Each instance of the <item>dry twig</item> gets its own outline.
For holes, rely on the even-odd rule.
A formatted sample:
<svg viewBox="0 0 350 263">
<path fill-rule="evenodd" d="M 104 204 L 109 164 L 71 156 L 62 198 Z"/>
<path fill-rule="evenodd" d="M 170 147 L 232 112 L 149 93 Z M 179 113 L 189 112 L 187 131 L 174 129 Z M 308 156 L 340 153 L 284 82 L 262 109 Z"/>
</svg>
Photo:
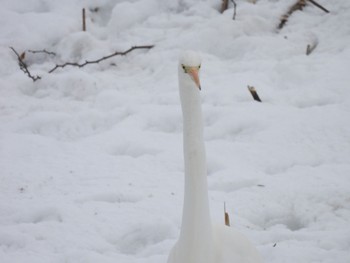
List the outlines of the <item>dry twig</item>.
<svg viewBox="0 0 350 263">
<path fill-rule="evenodd" d="M 261 102 L 261 100 L 257 93 L 256 89 L 254 89 L 256 88 L 252 86 L 248 86 L 248 90 L 249 90 L 254 99 L 255 100 L 259 102 Z"/>
<path fill-rule="evenodd" d="M 30 72 L 27 66 L 23 60 L 25 55 L 25 52 L 23 52 L 20 56 L 18 53 L 13 47 L 10 47 L 10 48 L 16 55 L 18 59 L 18 64 L 20 68 L 27 76 L 33 80 L 33 82 L 37 81 L 37 80 L 41 79 L 41 77 L 37 75 L 38 76 L 33 76 Z"/>
<path fill-rule="evenodd" d="M 313 0 L 307 0 L 316 6 L 317 7 L 324 11 L 324 12 L 329 13 L 330 11 L 325 8 L 324 7 Z"/>
<path fill-rule="evenodd" d="M 34 54 L 39 53 L 44 53 L 49 55 L 56 56 L 56 53 L 48 51 L 45 49 L 41 50 L 29 50 L 27 51 Z"/>
<path fill-rule="evenodd" d="M 230 222 L 229 215 L 226 211 L 226 206 L 224 202 L 224 216 L 225 224 L 226 226 L 230 226 Z"/>
<path fill-rule="evenodd" d="M 86 19 L 85 8 L 83 8 L 82 11 L 82 30 L 85 31 L 86 31 Z"/>
<path fill-rule="evenodd" d="M 59 68 L 63 68 L 67 66 L 75 66 L 80 68 L 85 66 L 89 64 L 95 64 L 108 59 L 115 56 L 120 55 L 125 55 L 132 51 L 136 49 L 150 49 L 154 47 L 154 45 L 144 45 L 142 46 L 134 46 L 125 51 L 121 52 L 115 52 L 109 55 L 103 57 L 96 60 L 90 61 L 87 60 L 83 63 L 67 62 L 63 64 L 56 64 L 54 68 L 53 68 L 47 73 L 51 73 L 53 72 L 57 69 Z M 30 72 L 25 62 L 23 61 L 25 57 L 25 52 L 23 52 L 20 56 L 18 53 L 13 47 L 9 47 L 16 55 L 18 59 L 18 63 L 21 70 L 30 78 L 34 81 L 38 80 L 42 78 L 39 76 L 33 76 Z M 45 53 L 51 55 L 57 55 L 53 52 L 50 52 L 45 50 L 28 50 L 28 52 L 35 53 Z"/>
<path fill-rule="evenodd" d="M 89 64 L 95 64 L 113 57 L 119 55 L 125 55 L 132 51 L 136 49 L 150 49 L 154 47 L 154 45 L 146 45 L 142 46 L 134 46 L 125 51 L 121 52 L 118 51 L 111 54 L 103 57 L 99 59 L 90 61 L 86 60 L 85 62 L 80 64 L 75 62 L 67 62 L 63 64 L 55 64 L 57 65 L 48 72 L 51 73 L 55 71 L 55 70 L 59 68 L 63 68 L 67 66 L 75 66 L 80 68 L 85 66 Z"/>
</svg>

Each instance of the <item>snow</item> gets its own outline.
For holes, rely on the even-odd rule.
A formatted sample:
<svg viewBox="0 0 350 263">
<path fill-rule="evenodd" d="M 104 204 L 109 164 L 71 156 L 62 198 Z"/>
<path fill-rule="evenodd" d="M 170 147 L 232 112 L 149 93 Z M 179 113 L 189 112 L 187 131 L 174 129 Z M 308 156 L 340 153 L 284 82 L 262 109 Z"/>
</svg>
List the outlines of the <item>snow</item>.
<svg viewBox="0 0 350 263">
<path fill-rule="evenodd" d="M 295 1 L 260 0 L 255 4 L 242 0 L 237 0 L 237 18 L 232 20 L 233 8 L 219 14 L 220 1 L 209 0 L 157 1 L 150 0 L 118 1 L 90 1 L 3 0 L 0 12 L 0 93 L 0 263 L 137 262 L 166 262 L 169 251 L 180 233 L 183 195 L 182 119 L 177 84 L 177 60 L 180 49 L 197 49 L 202 55 L 201 79 L 211 212 L 214 222 L 223 223 L 223 202 L 231 217 L 231 224 L 249 237 L 264 257 L 265 262 L 326 262 L 348 263 L 350 256 L 350 125 L 349 121 L 350 103 L 350 45 L 350 2 L 345 0 L 333 2 L 318 0 L 332 12 L 328 14 L 310 4 L 301 12 L 295 12 L 281 31 L 276 30 L 280 17 Z M 57 63 L 91 60 L 138 45 L 155 44 L 152 50 L 139 50 L 82 68 L 68 67 L 47 73 Z M 32 73 L 41 76 L 41 80 L 34 82 L 19 70 L 16 57 L 8 47 L 13 46 L 17 51 L 46 49 L 55 52 L 56 56 L 26 53 L 26 60 Z M 255 86 L 263 102 L 254 102 L 247 89 L 247 85 Z M 81 7 L 87 8 L 87 32 L 81 32 Z M 305 56 L 306 46 L 315 42 L 319 43 L 311 55 Z"/>
</svg>

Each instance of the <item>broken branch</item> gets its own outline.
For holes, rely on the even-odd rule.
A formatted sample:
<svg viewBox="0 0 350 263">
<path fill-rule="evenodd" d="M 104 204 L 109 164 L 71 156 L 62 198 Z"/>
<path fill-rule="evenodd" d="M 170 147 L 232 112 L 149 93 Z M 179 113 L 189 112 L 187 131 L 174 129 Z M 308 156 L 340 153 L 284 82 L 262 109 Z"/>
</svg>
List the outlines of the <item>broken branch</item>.
<svg viewBox="0 0 350 263">
<path fill-rule="evenodd" d="M 108 59 L 115 56 L 119 55 L 123 56 L 136 49 L 150 49 L 154 47 L 154 45 L 145 45 L 143 46 L 134 46 L 125 51 L 121 52 L 118 51 L 111 54 L 103 57 L 99 59 L 90 61 L 86 60 L 85 62 L 80 64 L 75 62 L 67 62 L 63 64 L 55 64 L 57 65 L 48 72 L 51 73 L 57 69 L 59 68 L 63 68 L 67 66 L 75 66 L 80 68 L 85 66 L 89 64 L 95 64 Z"/>
<path fill-rule="evenodd" d="M 23 60 L 21 59 L 23 58 L 25 53 L 22 53 L 22 55 L 19 55 L 17 51 L 12 47 L 9 48 L 16 54 L 16 55 L 18 59 L 18 64 L 20 68 L 27 76 L 33 80 L 34 83 L 36 81 L 42 78 L 39 76 L 33 76 L 30 72 L 27 66 Z"/>
</svg>

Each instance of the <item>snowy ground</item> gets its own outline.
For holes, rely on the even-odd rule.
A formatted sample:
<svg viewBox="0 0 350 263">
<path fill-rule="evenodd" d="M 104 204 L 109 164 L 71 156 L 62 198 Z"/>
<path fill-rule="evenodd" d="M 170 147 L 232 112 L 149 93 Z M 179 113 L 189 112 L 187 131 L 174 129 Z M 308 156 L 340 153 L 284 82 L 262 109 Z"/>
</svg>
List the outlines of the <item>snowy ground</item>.
<svg viewBox="0 0 350 263">
<path fill-rule="evenodd" d="M 350 44 L 350 0 L 317 1 L 332 11 L 328 14 L 310 4 L 301 12 L 294 13 L 281 31 L 276 30 L 280 17 L 295 0 L 258 0 L 255 5 L 243 0 L 237 0 L 237 18 L 232 20 L 233 8 L 219 14 L 220 0 L 201 1 L 111 0 L 96 1 L 2 0 L 0 14 L 0 248 L 0 263 L 166 262 L 167 256 L 178 236 L 181 223 L 183 192 L 182 122 L 177 84 L 177 58 L 180 50 L 186 48 L 199 49 L 203 58 L 201 78 L 207 152 L 211 210 L 214 221 L 223 223 L 223 203 L 231 216 L 231 223 L 253 241 L 267 262 L 308 262 L 350 263 Z M 46 73 L 57 63 L 99 58 L 112 52 L 143 44 L 155 44 L 155 49 L 137 51 L 83 68 L 66 67 L 51 74 Z M 56 56 L 26 53 L 26 60 L 32 73 L 40 75 L 42 79 L 34 83 L 20 71 L 10 45 L 19 51 L 45 49 L 55 52 Z M 88 33 L 81 32 L 81 7 L 87 7 Z M 246 85 L 256 86 L 263 103 L 253 101 Z M 318 41 L 318 46 L 310 56 L 305 55 L 306 45 Z"/>
</svg>

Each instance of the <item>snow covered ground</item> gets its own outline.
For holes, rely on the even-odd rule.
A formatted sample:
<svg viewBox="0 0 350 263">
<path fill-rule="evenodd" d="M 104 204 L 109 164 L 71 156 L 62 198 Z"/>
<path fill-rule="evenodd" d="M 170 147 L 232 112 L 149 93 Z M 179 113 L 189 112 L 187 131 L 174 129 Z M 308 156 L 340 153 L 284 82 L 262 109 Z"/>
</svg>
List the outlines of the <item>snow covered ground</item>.
<svg viewBox="0 0 350 263">
<path fill-rule="evenodd" d="M 232 20 L 233 8 L 220 15 L 220 0 L 132 0 L 51 1 L 47 0 L 1 0 L 0 17 L 0 263 L 103 263 L 166 262 L 168 253 L 179 235 L 183 197 L 182 121 L 177 84 L 177 58 L 180 50 L 190 48 L 201 52 L 203 60 L 201 75 L 211 212 L 215 222 L 223 223 L 223 203 L 231 216 L 231 224 L 249 237 L 258 248 L 266 262 L 302 262 L 349 263 L 350 256 L 350 0 L 317 1 L 330 10 L 329 15 L 309 3 L 302 12 L 295 12 L 281 31 L 276 30 L 280 16 L 296 1 L 292 0 L 258 0 L 255 5 L 244 0 L 237 0 L 237 18 Z M 82 68 L 68 67 L 47 73 L 56 63 L 85 61 L 143 44 L 155 44 L 152 50 L 139 50 Z M 10 45 L 18 51 L 47 49 L 57 56 L 26 53 L 25 61 L 34 75 L 40 75 L 43 79 L 33 82 L 21 71 Z M 247 89 L 247 85 L 255 85 L 263 103 L 254 102 Z M 87 8 L 87 32 L 81 32 L 81 7 Z M 319 43 L 311 55 L 305 56 L 306 46 L 314 42 Z"/>
</svg>

